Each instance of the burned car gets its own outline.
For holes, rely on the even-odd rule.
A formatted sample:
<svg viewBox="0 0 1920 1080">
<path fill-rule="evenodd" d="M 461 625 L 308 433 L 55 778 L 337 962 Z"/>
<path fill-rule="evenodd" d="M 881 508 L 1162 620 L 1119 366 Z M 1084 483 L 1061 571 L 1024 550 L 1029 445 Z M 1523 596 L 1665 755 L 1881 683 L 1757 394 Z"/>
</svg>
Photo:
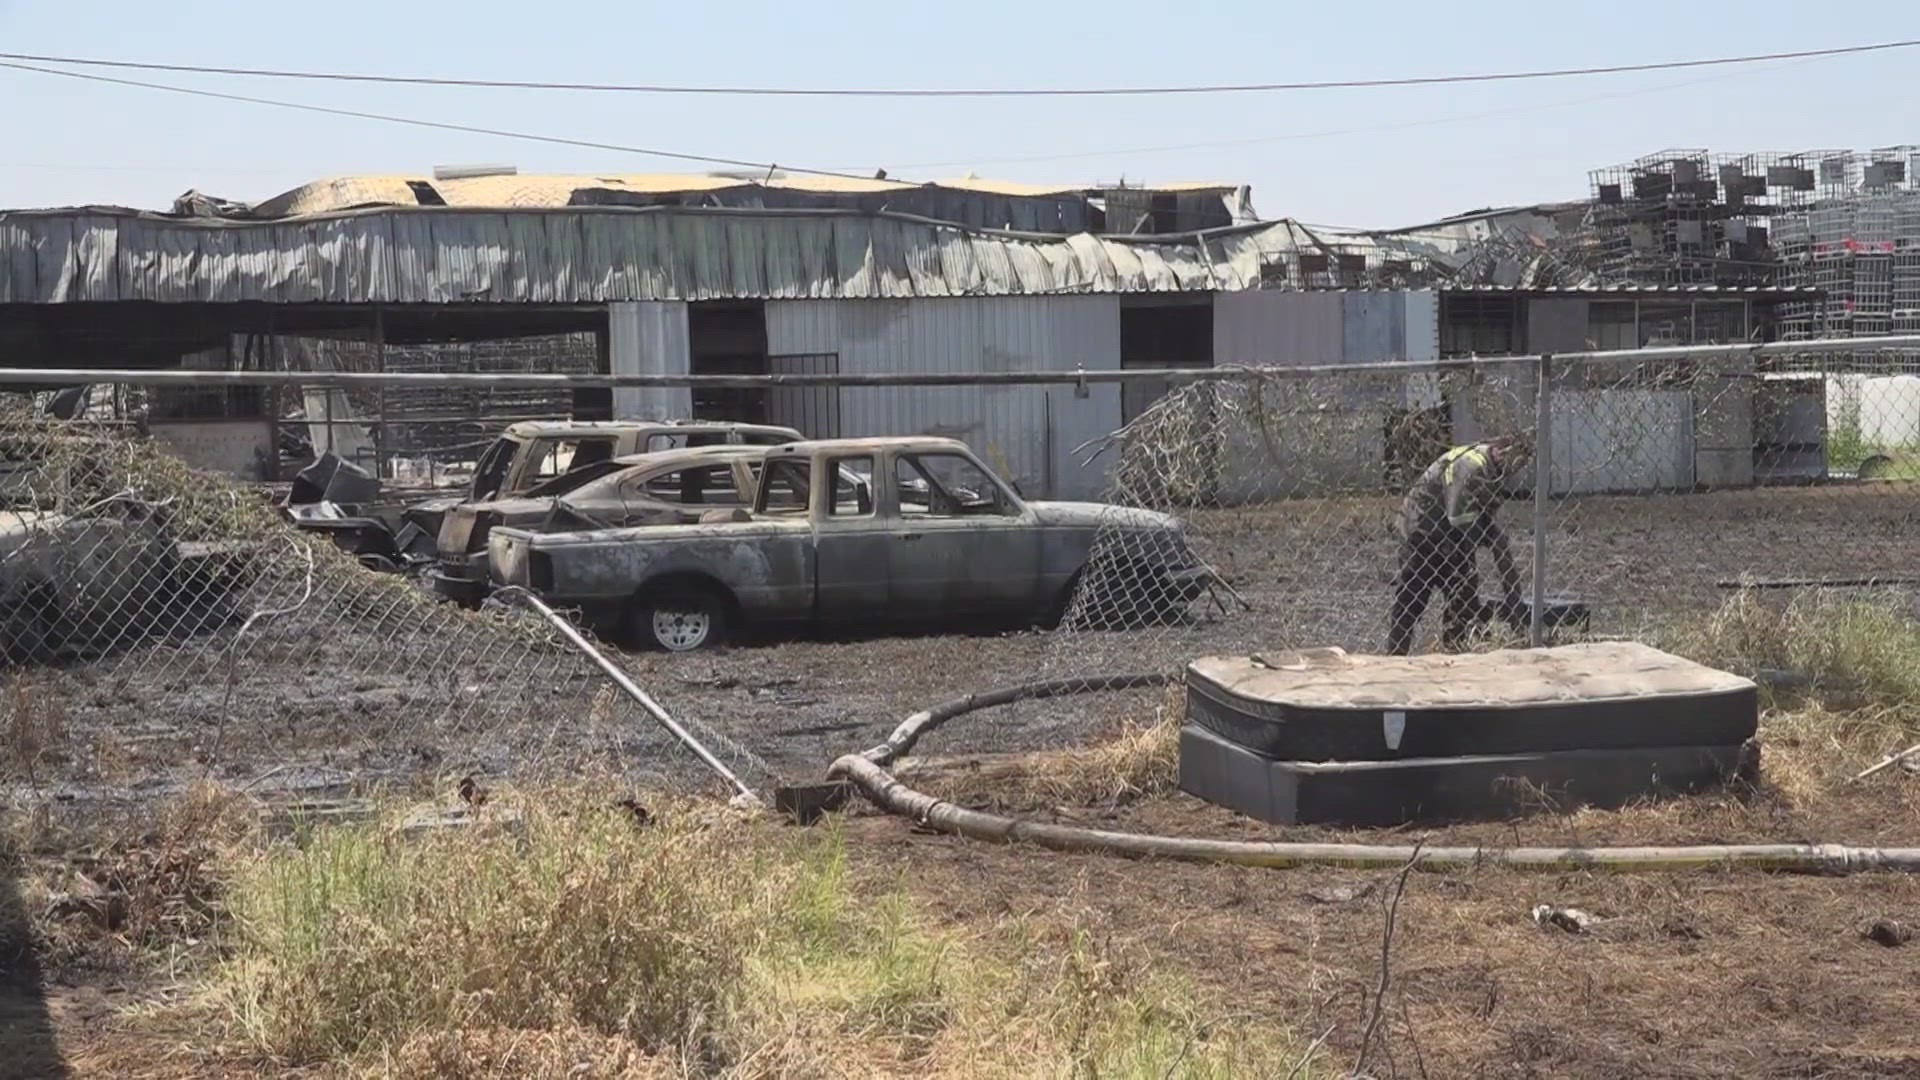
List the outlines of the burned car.
<svg viewBox="0 0 1920 1080">
<path fill-rule="evenodd" d="M 0 511 L 0 656 L 13 663 L 106 653 L 161 634 L 193 633 L 221 626 L 232 616 L 230 598 L 251 577 L 257 546 L 247 541 L 188 542 L 177 539 L 165 508 L 128 496 L 115 496 L 70 510 L 19 508 Z"/>
<path fill-rule="evenodd" d="M 438 537 L 439 563 L 428 573 L 437 593 L 465 604 L 477 604 L 488 591 L 487 538 L 493 527 L 510 526 L 541 532 L 603 529 L 630 526 L 696 523 L 716 512 L 743 511 L 751 504 L 758 468 L 768 448 L 764 446 L 731 444 L 630 455 L 583 466 L 533 488 L 521 496 L 463 503 L 445 514 Z"/>
<path fill-rule="evenodd" d="M 1178 613 L 1207 590 L 1214 577 L 1189 549 L 1179 520 L 1147 510 L 1087 503 L 1025 501 L 959 441 L 913 437 L 817 441 L 767 450 L 750 520 L 560 532 L 497 527 L 489 535 L 489 568 L 496 584 L 522 586 L 583 615 L 599 632 L 621 634 L 633 644 L 680 651 L 712 646 L 741 628 L 802 630 L 834 626 L 941 625 L 974 620 L 1002 623 L 1046 622 L 1060 617 L 1095 553 L 1095 538 L 1103 529 L 1125 534 L 1125 565 L 1102 565 L 1099 573 L 1140 579 L 1118 591 L 1155 600 L 1137 605 L 1139 615 Z"/>
<path fill-rule="evenodd" d="M 619 458 L 678 449 L 728 445 L 769 446 L 800 441 L 804 436 L 792 428 L 720 421 L 675 421 L 576 421 L 526 422 L 513 424 L 480 456 L 464 499 L 447 501 L 447 510 L 458 501 L 477 502 L 522 495 L 578 469 Z"/>
<path fill-rule="evenodd" d="M 614 459 L 681 448 L 732 445 L 767 446 L 800 440 L 802 434 L 790 428 L 723 421 L 565 421 L 525 421 L 511 425 L 483 451 L 465 490 L 402 505 L 381 502 L 380 482 L 361 466 L 324 454 L 296 477 L 284 511 L 296 527 L 329 535 L 337 546 L 376 570 L 395 570 L 451 558 L 464 563 L 466 552 L 440 549 L 435 542 L 449 512 L 463 504 L 513 498 L 547 486 L 582 468 L 604 467 Z"/>
</svg>

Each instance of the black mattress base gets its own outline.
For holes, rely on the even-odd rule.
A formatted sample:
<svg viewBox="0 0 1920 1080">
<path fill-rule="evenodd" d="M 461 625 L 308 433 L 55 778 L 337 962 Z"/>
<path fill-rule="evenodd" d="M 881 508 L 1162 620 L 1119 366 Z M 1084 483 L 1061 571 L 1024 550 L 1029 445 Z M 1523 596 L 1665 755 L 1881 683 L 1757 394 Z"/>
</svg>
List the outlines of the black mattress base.
<svg viewBox="0 0 1920 1080">
<path fill-rule="evenodd" d="M 1755 743 L 1549 751 L 1529 753 L 1321 763 L 1273 760 L 1189 723 L 1180 737 L 1179 787 L 1190 794 L 1270 823 L 1372 826 L 1493 818 L 1546 809 L 1563 810 L 1580 806 L 1617 807 L 1641 798 L 1707 791 L 1736 777 L 1757 778 L 1758 747 Z"/>
</svg>

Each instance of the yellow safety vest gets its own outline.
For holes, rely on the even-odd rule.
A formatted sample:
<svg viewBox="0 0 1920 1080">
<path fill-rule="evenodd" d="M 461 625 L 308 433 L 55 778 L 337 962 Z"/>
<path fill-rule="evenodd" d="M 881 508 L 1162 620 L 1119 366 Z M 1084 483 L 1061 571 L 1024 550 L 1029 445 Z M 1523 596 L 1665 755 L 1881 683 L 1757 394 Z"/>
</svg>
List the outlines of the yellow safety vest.
<svg viewBox="0 0 1920 1080">
<path fill-rule="evenodd" d="M 1452 488 L 1455 467 L 1462 459 L 1484 468 L 1490 462 L 1485 444 L 1471 444 L 1450 449 L 1443 458 L 1444 465 L 1442 479 L 1442 501 L 1444 506 L 1447 492 Z M 1458 517 L 1449 516 L 1449 522 L 1457 528 L 1465 528 L 1478 518 L 1478 514 L 1469 514 Z"/>
</svg>

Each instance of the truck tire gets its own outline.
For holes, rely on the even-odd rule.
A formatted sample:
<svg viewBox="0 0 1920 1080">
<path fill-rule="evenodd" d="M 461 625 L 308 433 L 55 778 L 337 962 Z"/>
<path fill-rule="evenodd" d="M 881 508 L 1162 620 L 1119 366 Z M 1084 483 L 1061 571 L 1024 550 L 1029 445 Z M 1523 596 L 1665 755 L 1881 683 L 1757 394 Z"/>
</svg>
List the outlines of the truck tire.
<svg viewBox="0 0 1920 1080">
<path fill-rule="evenodd" d="M 693 586 L 674 586 L 646 594 L 636 602 L 629 615 L 628 637 L 636 646 L 670 652 L 685 652 L 718 647 L 725 644 L 730 621 L 730 605 L 716 591 Z"/>
</svg>

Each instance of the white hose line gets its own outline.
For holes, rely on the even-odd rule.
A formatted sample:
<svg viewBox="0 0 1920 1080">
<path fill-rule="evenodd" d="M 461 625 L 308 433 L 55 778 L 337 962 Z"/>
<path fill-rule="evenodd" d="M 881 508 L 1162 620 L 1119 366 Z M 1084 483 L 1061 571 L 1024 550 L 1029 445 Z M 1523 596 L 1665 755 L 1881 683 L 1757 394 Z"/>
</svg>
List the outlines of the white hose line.
<svg viewBox="0 0 1920 1080">
<path fill-rule="evenodd" d="M 830 774 L 853 783 L 875 806 L 939 831 L 985 841 L 1031 843 L 1051 850 L 1280 868 L 1331 866 L 1355 868 L 1397 868 L 1413 861 L 1422 870 L 1497 867 L 1537 871 L 1604 870 L 1627 872 L 1670 871 L 1706 868 L 1743 868 L 1798 873 L 1847 874 L 1871 870 L 1920 871 L 1920 848 L 1865 848 L 1834 844 L 1775 844 L 1594 848 L 1422 846 L 1227 841 L 1108 831 L 1034 822 L 968 809 L 910 789 L 864 755 L 852 754 L 835 761 Z"/>
<path fill-rule="evenodd" d="M 1512 847 L 1508 848 L 1227 841 L 1098 830 L 1028 821 L 964 808 L 907 787 L 884 768 L 911 749 L 918 739 L 951 719 L 980 709 L 1033 698 L 1165 684 L 1172 678 L 1162 673 L 1135 673 L 1035 682 L 969 696 L 916 712 L 901 723 L 884 743 L 865 752 L 843 756 L 832 765 L 828 776 L 850 783 L 878 808 L 942 832 L 998 843 L 1024 842 L 1059 851 L 1283 868 L 1315 865 L 1360 868 L 1397 868 L 1416 858 L 1420 869 L 1446 869 L 1494 866 L 1540 871 L 1595 869 L 1628 872 L 1669 871 L 1715 867 L 1826 874 L 1847 874 L 1873 870 L 1920 872 L 1920 848 L 1866 848 L 1835 844 L 1770 844 L 1595 848 Z"/>
</svg>

